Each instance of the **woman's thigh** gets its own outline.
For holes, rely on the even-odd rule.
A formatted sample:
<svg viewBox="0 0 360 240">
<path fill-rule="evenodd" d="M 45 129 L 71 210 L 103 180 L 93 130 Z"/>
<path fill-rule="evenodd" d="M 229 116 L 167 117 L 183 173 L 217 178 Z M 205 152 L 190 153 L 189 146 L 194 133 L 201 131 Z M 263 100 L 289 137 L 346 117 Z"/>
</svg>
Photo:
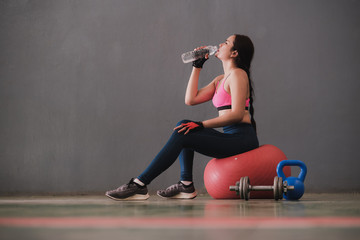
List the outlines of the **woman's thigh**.
<svg viewBox="0 0 360 240">
<path fill-rule="evenodd" d="M 199 131 L 191 132 L 184 136 L 184 147 L 190 148 L 199 153 L 212 157 L 218 158 L 222 158 L 242 153 L 253 149 L 258 147 L 257 139 L 256 136 L 240 134 L 228 134 L 222 133 L 213 129 L 206 128 Z"/>
</svg>

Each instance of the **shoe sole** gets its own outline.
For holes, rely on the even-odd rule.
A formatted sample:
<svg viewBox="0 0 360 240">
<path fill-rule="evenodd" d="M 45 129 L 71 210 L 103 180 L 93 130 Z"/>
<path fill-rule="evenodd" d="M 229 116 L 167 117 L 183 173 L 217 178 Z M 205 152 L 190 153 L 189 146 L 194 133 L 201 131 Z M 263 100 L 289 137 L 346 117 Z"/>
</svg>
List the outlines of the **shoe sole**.
<svg viewBox="0 0 360 240">
<path fill-rule="evenodd" d="M 163 198 L 168 199 L 193 199 L 197 196 L 197 192 L 195 191 L 192 193 L 184 193 L 182 192 L 178 194 L 171 197 L 167 197 L 161 196 L 161 195 L 157 193 L 157 195 Z"/>
<path fill-rule="evenodd" d="M 111 199 L 118 201 L 125 201 L 140 200 L 146 200 L 150 197 L 149 194 L 144 195 L 138 194 L 136 194 L 127 198 L 119 199 L 121 198 L 115 198 L 107 194 L 104 195 L 108 197 Z"/>
</svg>

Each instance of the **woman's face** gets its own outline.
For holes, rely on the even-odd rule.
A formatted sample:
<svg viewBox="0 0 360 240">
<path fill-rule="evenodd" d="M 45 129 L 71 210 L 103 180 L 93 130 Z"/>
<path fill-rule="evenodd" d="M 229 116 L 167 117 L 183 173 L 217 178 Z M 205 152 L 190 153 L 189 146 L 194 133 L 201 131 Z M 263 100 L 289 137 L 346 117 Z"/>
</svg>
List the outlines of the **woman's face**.
<svg viewBox="0 0 360 240">
<path fill-rule="evenodd" d="M 233 35 L 229 37 L 228 37 L 224 43 L 219 44 L 219 48 L 215 55 L 215 56 L 221 60 L 225 59 L 230 58 L 230 57 L 233 52 L 231 49 L 233 48 L 233 44 L 235 39 L 235 36 Z"/>
</svg>

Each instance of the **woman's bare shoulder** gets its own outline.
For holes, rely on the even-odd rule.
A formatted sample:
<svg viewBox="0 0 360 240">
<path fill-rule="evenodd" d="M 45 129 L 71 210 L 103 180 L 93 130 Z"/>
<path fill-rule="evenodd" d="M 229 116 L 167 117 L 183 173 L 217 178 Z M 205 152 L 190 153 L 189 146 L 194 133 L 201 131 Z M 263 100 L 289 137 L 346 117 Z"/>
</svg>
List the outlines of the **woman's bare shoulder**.
<svg viewBox="0 0 360 240">
<path fill-rule="evenodd" d="M 247 78 L 247 74 L 243 69 L 239 68 L 238 68 L 234 70 L 234 75 L 238 77 Z"/>
<path fill-rule="evenodd" d="M 229 77 L 230 81 L 228 82 L 233 82 L 233 81 L 237 82 L 241 82 L 246 83 L 248 82 L 248 77 L 246 72 L 242 69 L 239 68 L 234 70 L 233 75 L 232 73 Z"/>
</svg>

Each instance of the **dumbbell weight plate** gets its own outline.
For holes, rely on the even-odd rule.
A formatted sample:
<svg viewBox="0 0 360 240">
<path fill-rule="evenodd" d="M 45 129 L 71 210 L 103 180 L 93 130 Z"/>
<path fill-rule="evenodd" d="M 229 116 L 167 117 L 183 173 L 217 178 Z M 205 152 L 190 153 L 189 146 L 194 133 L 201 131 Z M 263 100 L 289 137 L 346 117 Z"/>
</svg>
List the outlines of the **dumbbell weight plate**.
<svg viewBox="0 0 360 240">
<path fill-rule="evenodd" d="M 249 195 L 250 191 L 249 188 L 250 183 L 249 181 L 249 177 L 245 177 L 243 181 L 243 190 L 244 198 L 246 201 L 249 200 Z"/>
<path fill-rule="evenodd" d="M 239 187 L 240 199 L 244 199 L 243 186 L 242 188 L 243 184 L 243 179 L 244 181 L 243 177 L 241 177 L 239 183 Z"/>
<path fill-rule="evenodd" d="M 274 179 L 273 189 L 274 199 L 277 200 L 279 199 L 279 189 L 278 180 L 279 180 L 278 176 L 275 176 Z"/>
<path fill-rule="evenodd" d="M 278 198 L 279 200 L 283 199 L 283 193 L 284 189 L 283 185 L 283 181 L 282 177 L 279 177 L 278 180 Z"/>
<path fill-rule="evenodd" d="M 238 182 L 240 181 L 236 182 L 236 194 L 239 195 L 240 195 L 240 187 L 239 189 L 240 182 Z"/>
</svg>

